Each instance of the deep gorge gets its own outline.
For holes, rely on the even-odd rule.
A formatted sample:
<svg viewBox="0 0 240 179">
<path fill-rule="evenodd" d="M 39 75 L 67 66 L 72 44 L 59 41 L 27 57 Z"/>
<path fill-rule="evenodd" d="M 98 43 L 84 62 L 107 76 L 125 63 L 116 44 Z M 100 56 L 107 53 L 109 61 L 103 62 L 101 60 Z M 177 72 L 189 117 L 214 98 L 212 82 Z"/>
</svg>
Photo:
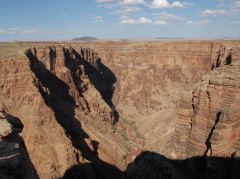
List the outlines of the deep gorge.
<svg viewBox="0 0 240 179">
<path fill-rule="evenodd" d="M 240 134 L 239 108 L 240 104 L 240 41 L 204 41 L 152 42 L 119 42 L 101 41 L 97 42 L 54 44 L 35 44 L 25 50 L 24 55 L 0 60 L 0 109 L 3 119 L 7 119 L 15 132 L 16 119 L 20 120 L 23 126 L 22 131 L 12 133 L 3 138 L 3 157 L 13 150 L 16 154 L 9 160 L 2 159 L 4 169 L 0 175 L 4 177 L 43 178 L 170 178 L 239 178 Z M 19 148 L 4 147 L 6 143 L 20 143 Z M 8 176 L 9 170 L 17 173 Z M 22 140 L 16 140 L 16 135 L 21 136 Z M 28 164 L 19 167 L 23 161 Z M 5 167 L 6 163 L 14 168 Z"/>
</svg>

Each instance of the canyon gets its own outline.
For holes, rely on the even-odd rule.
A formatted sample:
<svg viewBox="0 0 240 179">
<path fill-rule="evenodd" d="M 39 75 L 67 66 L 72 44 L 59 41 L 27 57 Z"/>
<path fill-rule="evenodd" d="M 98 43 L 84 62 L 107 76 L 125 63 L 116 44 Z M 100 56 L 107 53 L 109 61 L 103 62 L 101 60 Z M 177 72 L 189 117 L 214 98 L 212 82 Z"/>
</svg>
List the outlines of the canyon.
<svg viewBox="0 0 240 179">
<path fill-rule="evenodd" d="M 131 179 L 140 178 L 228 178 L 235 179 L 240 178 L 240 114 L 239 110 L 240 102 L 240 41 L 187 41 L 98 41 L 76 42 L 52 42 L 10 43 L 0 44 L 0 174 L 0 178 L 39 178 L 43 179 L 68 178 L 127 178 Z"/>
</svg>

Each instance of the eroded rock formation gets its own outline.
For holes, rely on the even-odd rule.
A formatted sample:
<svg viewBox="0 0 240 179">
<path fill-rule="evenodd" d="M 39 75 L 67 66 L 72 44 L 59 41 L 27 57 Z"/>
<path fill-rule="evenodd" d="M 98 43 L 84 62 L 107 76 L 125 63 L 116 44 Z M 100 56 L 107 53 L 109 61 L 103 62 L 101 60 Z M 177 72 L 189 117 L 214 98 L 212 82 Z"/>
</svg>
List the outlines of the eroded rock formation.
<svg viewBox="0 0 240 179">
<path fill-rule="evenodd" d="M 238 108 L 240 99 L 239 76 L 240 44 L 236 41 L 223 42 L 195 41 L 189 42 L 87 42 L 84 49 L 80 43 L 49 45 L 37 45 L 26 50 L 25 56 L 0 60 L 0 101 L 6 113 L 17 117 L 24 126 L 16 136 L 20 137 L 19 148 L 25 156 L 25 168 L 30 167 L 29 178 L 118 178 L 160 178 L 207 178 L 222 177 L 237 178 L 239 173 L 237 169 L 239 165 L 239 115 Z M 0 134 L 12 136 L 16 124 L 11 122 L 11 117 L 2 122 L 5 126 Z M 218 170 L 226 173 L 216 172 L 210 173 Z M 154 152 L 141 152 L 145 150 Z"/>
<path fill-rule="evenodd" d="M 112 106 L 105 101 L 112 101 L 105 93 L 109 88 L 102 86 L 107 84 L 101 76 L 101 71 L 98 71 L 96 65 L 97 58 L 93 51 L 79 48 L 78 50 L 61 46 L 54 47 L 41 47 L 29 49 L 26 52 L 27 58 L 1 60 L 0 68 L 1 72 L 0 93 L 1 98 L 7 111 L 21 119 L 24 126 L 22 136 L 25 142 L 26 148 L 40 178 L 55 178 L 62 177 L 67 169 L 80 163 L 90 163 L 97 168 L 102 168 L 99 172 L 107 178 L 111 177 L 111 172 L 104 172 L 113 168 L 110 164 L 114 164 L 121 168 L 125 166 L 123 158 L 129 150 L 125 147 L 124 132 L 120 129 L 114 130 L 112 126 L 113 121 L 117 119 L 116 111 L 111 109 Z M 102 162 L 106 160 L 109 164 Z"/>
<path fill-rule="evenodd" d="M 214 70 L 209 74 L 203 77 L 202 80 L 193 92 L 185 96 L 185 99 L 181 100 L 179 106 L 179 120 L 174 137 L 176 141 L 176 146 L 175 147 L 179 154 L 184 157 L 199 156 L 222 156 L 229 157 L 233 156 L 237 153 L 239 153 L 240 132 L 239 125 L 239 110 L 238 110 L 240 103 L 240 84 L 240 66 L 223 66 Z"/>
<path fill-rule="evenodd" d="M 97 50 L 103 63 L 110 67 L 118 79 L 114 93 L 113 100 L 123 121 L 130 124 L 137 132 L 139 138 L 143 140 L 145 150 L 153 151 L 170 157 L 172 142 L 172 135 L 176 129 L 176 122 L 181 124 L 177 125 L 180 130 L 178 134 L 188 132 L 187 127 L 179 127 L 182 125 L 190 126 L 188 121 L 184 124 L 185 118 L 185 114 L 181 117 L 179 106 L 184 109 L 182 98 L 184 93 L 191 93 L 192 88 L 205 74 L 209 73 L 215 68 L 229 64 L 235 65 L 240 63 L 240 46 L 238 41 L 185 41 L 169 42 L 101 42 L 89 43 L 88 46 Z M 184 103 L 186 109 L 192 110 L 191 103 Z M 183 118 L 183 123 L 178 119 Z"/>
<path fill-rule="evenodd" d="M 30 160 L 23 140 L 20 134 L 23 128 L 23 125 L 19 119 L 5 112 L 3 108 L 1 108 L 0 111 L 0 166 L 0 178 L 6 179 L 21 178 L 31 179 L 35 179 L 39 178 Z"/>
</svg>

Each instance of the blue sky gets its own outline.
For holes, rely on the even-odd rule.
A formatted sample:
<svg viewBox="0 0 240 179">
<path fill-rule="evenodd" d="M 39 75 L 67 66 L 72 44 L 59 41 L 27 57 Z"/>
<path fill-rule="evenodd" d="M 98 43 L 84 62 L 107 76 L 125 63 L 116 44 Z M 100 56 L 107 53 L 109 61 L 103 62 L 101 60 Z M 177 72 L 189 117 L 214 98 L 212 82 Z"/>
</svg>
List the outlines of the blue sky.
<svg viewBox="0 0 240 179">
<path fill-rule="evenodd" d="M 180 37 L 187 38 L 220 38 L 224 37 L 235 38 L 240 38 L 240 0 L 146 0 L 3 0 L 0 5 L 0 41 L 27 40 L 68 40 L 75 37 L 86 36 L 93 36 L 104 39 L 131 38 L 129 39 L 165 37 L 174 38 Z"/>
</svg>

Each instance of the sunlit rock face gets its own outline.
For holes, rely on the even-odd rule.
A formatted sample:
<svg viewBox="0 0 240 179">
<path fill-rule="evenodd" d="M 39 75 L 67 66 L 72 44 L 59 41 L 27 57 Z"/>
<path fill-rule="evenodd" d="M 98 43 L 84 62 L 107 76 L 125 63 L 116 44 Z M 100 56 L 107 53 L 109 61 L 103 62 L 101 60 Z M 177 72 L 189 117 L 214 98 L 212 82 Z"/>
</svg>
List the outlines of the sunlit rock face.
<svg viewBox="0 0 240 179">
<path fill-rule="evenodd" d="M 238 176 L 240 137 L 238 108 L 240 99 L 239 85 L 240 43 L 236 41 L 180 41 L 146 42 L 95 41 L 86 43 L 42 44 L 24 44 L 25 50 L 23 55 L 0 60 L 0 110 L 18 119 L 23 124 L 22 129 L 18 132 L 21 139 L 19 149 L 26 152 L 18 154 L 26 156 L 24 173 L 27 167 L 31 168 L 27 174 L 30 178 L 72 178 L 76 177 L 85 178 L 129 178 L 154 177 L 171 178 L 202 177 L 209 178 L 213 176 L 211 171 L 222 170 L 227 165 L 232 169 L 223 174 L 217 171 L 216 177 L 230 176 L 233 178 Z M 2 122 L 4 136 L 11 136 L 16 124 Z M 203 173 L 197 176 L 198 166 Z M 162 171 L 163 169 L 167 172 L 153 173 L 153 171 Z M 222 157 L 228 157 L 225 161 Z M 188 166 L 193 164 L 193 168 Z"/>
</svg>

